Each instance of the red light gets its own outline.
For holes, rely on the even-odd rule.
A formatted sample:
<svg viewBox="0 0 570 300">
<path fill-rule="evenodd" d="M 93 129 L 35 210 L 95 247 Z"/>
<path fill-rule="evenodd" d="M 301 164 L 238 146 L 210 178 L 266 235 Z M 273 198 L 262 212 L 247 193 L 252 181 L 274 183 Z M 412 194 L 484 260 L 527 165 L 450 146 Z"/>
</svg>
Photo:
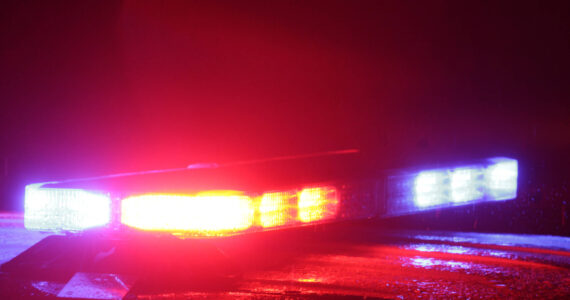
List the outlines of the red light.
<svg viewBox="0 0 570 300">
<path fill-rule="evenodd" d="M 148 231 L 163 231 L 192 236 L 223 236 L 250 229 L 254 230 L 258 229 L 292 225 L 299 222 L 306 223 L 330 219 L 336 217 L 338 206 L 337 191 L 333 186 L 307 188 L 299 191 L 269 192 L 255 198 L 233 191 L 215 191 L 200 193 L 196 195 L 156 194 L 148 194 L 127 197 L 121 201 L 121 221 L 124 225 Z"/>
<path fill-rule="evenodd" d="M 236 231 L 244 230 L 252 226 L 254 221 L 254 206 L 250 197 L 231 191 L 219 191 L 198 194 L 193 196 L 185 195 L 153 194 L 128 197 L 122 201 L 121 222 L 128 226 L 145 230 L 189 233 L 190 235 L 217 236 L 226 235 Z"/>
</svg>

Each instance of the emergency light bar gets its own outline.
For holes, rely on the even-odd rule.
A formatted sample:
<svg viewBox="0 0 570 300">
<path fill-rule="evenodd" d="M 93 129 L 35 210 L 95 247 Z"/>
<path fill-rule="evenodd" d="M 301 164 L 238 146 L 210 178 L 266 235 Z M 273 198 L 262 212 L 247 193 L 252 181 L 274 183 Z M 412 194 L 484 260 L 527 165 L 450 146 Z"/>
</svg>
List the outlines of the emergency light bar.
<svg viewBox="0 0 570 300">
<path fill-rule="evenodd" d="M 345 220 L 351 220 L 393 216 L 433 209 L 463 205 L 486 201 L 516 199 L 518 167 L 517 160 L 506 158 L 491 158 L 477 163 L 445 168 L 388 172 L 371 179 L 302 184 L 297 187 L 256 191 L 230 189 L 222 190 L 205 190 L 192 193 L 168 192 L 135 193 L 97 188 L 60 187 L 57 183 L 34 184 L 26 186 L 25 203 L 25 228 L 32 230 L 59 232 L 78 232 L 92 228 L 103 228 L 113 232 L 122 231 L 126 228 L 155 232 L 164 232 L 184 237 L 203 237 L 222 236 Z"/>
</svg>

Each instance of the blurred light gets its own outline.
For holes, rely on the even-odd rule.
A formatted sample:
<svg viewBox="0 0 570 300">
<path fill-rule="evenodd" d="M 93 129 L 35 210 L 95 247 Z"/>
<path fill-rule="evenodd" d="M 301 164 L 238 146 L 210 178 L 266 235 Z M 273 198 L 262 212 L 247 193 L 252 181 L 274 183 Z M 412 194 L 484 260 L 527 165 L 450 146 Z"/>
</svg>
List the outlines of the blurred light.
<svg viewBox="0 0 570 300">
<path fill-rule="evenodd" d="M 260 216 L 259 222 L 262 227 L 272 227 L 284 225 L 295 221 L 296 214 L 295 207 L 296 194 L 291 192 L 273 192 L 263 194 L 259 206 L 259 212 Z"/>
<path fill-rule="evenodd" d="M 309 222 L 328 219 L 335 217 L 338 209 L 338 203 L 337 192 L 334 187 L 318 187 L 316 188 L 306 188 L 301 191 L 298 196 L 298 219 L 302 222 Z"/>
<path fill-rule="evenodd" d="M 513 159 L 503 158 L 494 158 L 489 160 L 492 164 L 488 166 L 485 172 L 485 181 L 489 197 L 494 200 L 503 200 L 515 198 L 517 193 L 517 188 L 518 166 L 517 161 Z"/>
<path fill-rule="evenodd" d="M 483 173 L 480 167 L 464 167 L 451 170 L 450 188 L 451 186 L 451 200 L 454 202 L 462 202 L 469 201 L 481 198 L 483 195 Z"/>
<path fill-rule="evenodd" d="M 483 160 L 476 164 L 445 168 L 417 171 L 399 171 L 387 177 L 385 196 L 385 210 L 381 215 L 388 216 L 407 214 L 428 209 L 448 207 L 492 200 L 507 200 L 517 198 L 517 184 L 518 162 L 514 159 L 497 157 Z"/>
<path fill-rule="evenodd" d="M 42 184 L 35 184 L 26 186 L 25 197 L 25 226 L 27 229 L 59 231 L 60 230 L 66 230 L 70 231 L 79 230 L 106 225 L 110 222 L 111 214 L 111 201 L 108 195 L 100 194 L 79 189 L 41 188 Z"/>
<path fill-rule="evenodd" d="M 145 230 L 162 231 L 185 232 L 198 235 L 224 235 L 235 231 L 247 229 L 253 225 L 254 217 L 254 206 L 250 197 L 231 191 L 220 191 L 218 192 L 209 192 L 191 196 L 187 195 L 153 194 L 134 196 L 123 199 L 121 206 L 122 211 L 121 222 L 126 225 Z"/>
<path fill-rule="evenodd" d="M 297 280 L 298 282 L 309 283 L 323 282 L 323 278 L 313 277 L 300 277 L 302 278 L 297 278 Z"/>
<path fill-rule="evenodd" d="M 447 174 L 443 171 L 436 170 L 434 171 L 425 171 L 418 174 L 415 180 L 414 187 L 415 194 L 414 201 L 418 207 L 423 207 L 432 206 L 440 204 L 445 200 L 446 196 L 446 188 L 444 184 L 447 178 Z"/>
<path fill-rule="evenodd" d="M 456 206 L 492 200 L 504 200 L 516 198 L 517 192 L 518 165 L 516 160 L 505 158 L 490 158 L 471 165 L 416 171 L 400 170 L 386 176 L 385 180 L 376 178 L 368 181 L 344 183 L 340 186 L 343 195 L 333 186 L 314 186 L 309 188 L 249 194 L 237 191 L 209 191 L 191 195 L 177 194 L 143 194 L 120 199 L 120 192 L 113 197 L 115 202 L 111 205 L 111 196 L 80 189 L 42 188 L 43 184 L 30 185 L 26 187 L 25 228 L 56 231 L 71 231 L 106 225 L 111 222 L 111 215 L 119 217 L 122 224 L 143 230 L 162 231 L 184 236 L 223 236 L 245 231 L 252 232 L 274 227 L 292 226 L 332 219 L 345 220 L 402 215 L 430 209 Z"/>
<path fill-rule="evenodd" d="M 431 269 L 437 267 L 443 267 L 450 268 L 458 270 L 468 269 L 472 268 L 472 264 L 468 262 L 464 262 L 447 260 L 443 260 L 431 258 L 426 258 L 416 257 L 411 259 L 411 265 L 425 269 Z"/>
</svg>

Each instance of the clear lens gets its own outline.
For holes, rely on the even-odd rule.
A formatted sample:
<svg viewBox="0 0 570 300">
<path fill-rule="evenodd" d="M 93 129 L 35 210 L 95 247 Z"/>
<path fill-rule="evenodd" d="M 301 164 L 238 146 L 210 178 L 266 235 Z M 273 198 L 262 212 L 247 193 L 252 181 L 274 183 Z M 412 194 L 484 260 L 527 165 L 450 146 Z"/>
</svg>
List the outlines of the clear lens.
<svg viewBox="0 0 570 300">
<path fill-rule="evenodd" d="M 517 182 L 518 166 L 516 160 L 505 158 L 492 158 L 481 164 L 475 165 L 469 165 L 458 167 L 427 170 L 416 172 L 403 172 L 399 174 L 388 176 L 386 187 L 386 210 L 380 213 L 387 216 L 412 213 L 418 211 L 434 208 L 447 207 L 488 200 L 506 200 L 516 198 L 517 192 Z"/>
<path fill-rule="evenodd" d="M 483 168 L 478 166 L 472 166 L 470 167 L 465 167 L 453 169 L 450 173 L 450 177 L 451 201 L 455 203 L 460 203 L 474 200 L 482 198 L 484 194 Z"/>
<path fill-rule="evenodd" d="M 104 226 L 110 222 L 111 216 L 111 201 L 108 195 L 100 194 L 79 189 L 42 188 L 42 184 L 35 184 L 26 186 L 25 199 L 25 227 L 28 229 L 58 231 L 76 231 L 95 227 Z"/>
<path fill-rule="evenodd" d="M 518 165 L 516 160 L 505 158 L 494 158 L 489 160 L 491 164 L 487 168 L 485 171 L 485 183 L 489 197 L 493 200 L 505 200 L 515 198 L 517 190 Z"/>
<path fill-rule="evenodd" d="M 425 171 L 421 172 L 415 177 L 414 186 L 414 203 L 419 207 L 426 207 L 438 205 L 442 203 L 446 197 L 447 193 L 448 193 L 446 183 L 448 176 L 447 172 L 438 170 L 434 171 Z"/>
</svg>

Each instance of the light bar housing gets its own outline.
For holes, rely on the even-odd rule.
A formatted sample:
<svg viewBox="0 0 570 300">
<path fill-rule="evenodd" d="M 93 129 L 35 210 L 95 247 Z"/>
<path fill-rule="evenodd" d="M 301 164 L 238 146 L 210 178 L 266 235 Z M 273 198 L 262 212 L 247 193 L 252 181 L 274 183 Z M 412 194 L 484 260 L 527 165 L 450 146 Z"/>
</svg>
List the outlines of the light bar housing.
<svg viewBox="0 0 570 300">
<path fill-rule="evenodd" d="M 214 237 L 340 221 L 396 216 L 422 211 L 489 201 L 516 199 L 517 191 L 518 165 L 515 159 L 496 157 L 450 167 L 369 172 L 366 176 L 356 177 L 352 174 L 337 180 L 317 181 L 302 174 L 302 167 L 312 165 L 304 163 L 297 169 L 300 173 L 294 181 L 280 180 L 279 168 L 270 169 L 265 166 L 231 168 L 215 167 L 168 170 L 118 175 L 80 180 L 30 185 L 26 187 L 25 208 L 25 225 L 27 229 L 57 232 L 81 232 L 87 229 L 98 228 L 114 233 L 121 233 L 136 230 L 172 234 L 182 237 Z M 176 177 L 161 179 L 165 174 L 192 172 L 192 180 L 181 180 Z M 260 180 L 257 174 L 271 174 L 278 177 L 268 179 L 264 185 L 252 185 L 247 183 Z M 137 174 L 146 178 L 139 184 Z M 284 162 L 280 167 L 287 168 L 288 164 Z"/>
</svg>

